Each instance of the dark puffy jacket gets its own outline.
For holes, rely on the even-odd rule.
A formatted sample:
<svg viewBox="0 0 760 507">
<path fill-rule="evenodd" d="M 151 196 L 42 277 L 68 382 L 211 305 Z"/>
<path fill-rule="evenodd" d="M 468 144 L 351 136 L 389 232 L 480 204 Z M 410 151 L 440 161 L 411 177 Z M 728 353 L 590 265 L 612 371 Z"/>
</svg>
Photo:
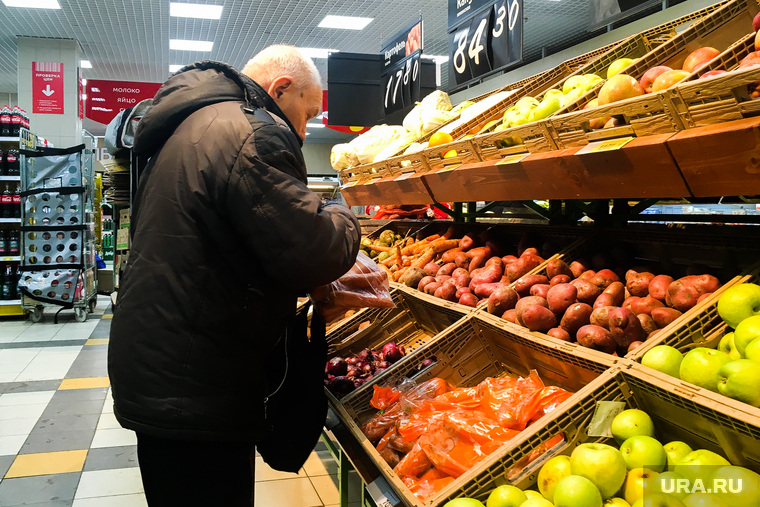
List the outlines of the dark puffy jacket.
<svg viewBox="0 0 760 507">
<path fill-rule="evenodd" d="M 201 62 L 171 77 L 157 93 L 152 109 L 140 121 L 133 151 L 151 158 L 142 176 L 132 210 L 132 241 L 128 264 L 121 280 L 111 331 L 108 362 L 116 417 L 124 427 L 156 436 L 184 439 L 255 440 L 262 416 L 261 401 L 264 394 L 262 368 L 267 352 L 280 335 L 286 320 L 294 315 L 298 295 L 335 280 L 351 268 L 358 252 L 360 234 L 358 222 L 349 209 L 339 205 L 323 205 L 317 195 L 308 189 L 300 138 L 272 99 L 258 84 L 222 63 Z"/>
</svg>

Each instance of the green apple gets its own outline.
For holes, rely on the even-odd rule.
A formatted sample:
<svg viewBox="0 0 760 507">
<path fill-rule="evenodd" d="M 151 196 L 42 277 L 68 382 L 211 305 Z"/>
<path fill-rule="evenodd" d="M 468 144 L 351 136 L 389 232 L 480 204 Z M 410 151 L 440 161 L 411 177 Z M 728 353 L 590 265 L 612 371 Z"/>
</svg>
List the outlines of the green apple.
<svg viewBox="0 0 760 507">
<path fill-rule="evenodd" d="M 671 346 L 665 345 L 658 345 L 647 351 L 641 358 L 641 364 L 661 372 L 677 378 L 679 377 L 680 366 L 684 356 L 679 350 Z"/>
<path fill-rule="evenodd" d="M 638 409 L 628 409 L 621 412 L 613 418 L 610 429 L 611 433 L 619 445 L 632 436 L 643 435 L 654 437 L 655 434 L 653 421 L 647 413 Z"/>
<path fill-rule="evenodd" d="M 546 118 L 561 108 L 561 101 L 557 95 L 551 95 L 553 96 L 548 96 L 542 100 L 540 104 L 532 110 L 529 117 L 529 121 L 532 122 Z"/>
<path fill-rule="evenodd" d="M 512 485 L 500 485 L 493 490 L 489 495 L 486 502 L 486 507 L 518 507 L 527 500 L 527 497 L 521 489 Z"/>
<path fill-rule="evenodd" d="M 456 498 L 446 503 L 443 507 L 485 507 L 482 502 L 476 499 L 466 498 Z"/>
<path fill-rule="evenodd" d="M 603 507 L 631 507 L 630 503 L 621 498 L 616 497 L 605 500 Z"/>
<path fill-rule="evenodd" d="M 717 309 L 720 316 L 731 328 L 736 328 L 740 322 L 749 317 L 756 315 L 760 315 L 760 285 L 749 283 L 742 283 L 729 288 L 722 294 L 718 301 Z"/>
<path fill-rule="evenodd" d="M 704 449 L 698 449 L 688 454 L 675 464 L 674 471 L 690 481 L 690 484 L 695 485 L 695 480 L 700 479 L 705 486 L 719 466 L 729 466 L 731 464 L 723 457 L 711 451 Z"/>
<path fill-rule="evenodd" d="M 570 457 L 565 455 L 560 455 L 551 458 L 543 465 L 539 472 L 537 480 L 538 488 L 544 498 L 553 501 L 553 492 L 558 482 L 565 477 L 571 475 Z"/>
<path fill-rule="evenodd" d="M 550 89 L 545 92 L 543 97 L 544 101 L 547 98 L 556 96 L 557 98 L 561 97 L 564 93 L 562 90 L 556 89 Z"/>
<path fill-rule="evenodd" d="M 634 503 L 631 507 L 685 507 L 682 501 L 672 495 L 664 494 L 652 494 L 641 498 Z"/>
<path fill-rule="evenodd" d="M 651 491 L 653 493 L 662 493 L 674 496 L 682 500 L 684 498 L 691 493 L 691 485 L 689 481 L 678 473 L 671 471 L 667 471 L 658 475 L 656 479 L 652 484 Z"/>
<path fill-rule="evenodd" d="M 592 481 L 584 477 L 577 475 L 571 475 L 562 479 L 557 485 L 554 496 L 554 505 L 557 507 L 602 507 L 602 497 L 599 491 Z"/>
<path fill-rule="evenodd" d="M 534 108 L 539 105 L 539 101 L 533 97 L 529 96 L 520 98 L 513 107 L 518 111 L 525 113 L 528 112 Z"/>
<path fill-rule="evenodd" d="M 623 484 L 626 474 L 626 465 L 623 457 L 619 450 L 609 445 L 597 443 L 585 443 L 576 447 L 570 455 L 570 465 L 573 474 L 582 476 L 590 480 L 598 489 L 604 499 L 614 496 Z M 554 495 L 555 505 L 557 492 L 555 488 Z"/>
<path fill-rule="evenodd" d="M 614 75 L 619 73 L 633 63 L 636 60 L 629 58 L 621 58 L 614 61 L 609 67 L 607 71 L 607 79 Z"/>
<path fill-rule="evenodd" d="M 603 80 L 601 77 L 595 74 L 585 74 L 583 76 L 584 80 L 581 86 L 582 90 L 586 92 L 590 90 L 597 84 Z"/>
<path fill-rule="evenodd" d="M 742 320 L 736 327 L 734 333 L 735 334 L 734 341 L 736 348 L 741 355 L 745 358 L 745 349 L 753 340 L 760 337 L 760 315 L 755 315 Z"/>
<path fill-rule="evenodd" d="M 667 456 L 667 470 L 670 471 L 674 470 L 675 464 L 683 458 L 693 450 L 689 445 L 681 441 L 671 441 L 663 446 Z"/>
<path fill-rule="evenodd" d="M 572 90 L 581 86 L 582 86 L 585 81 L 585 75 L 575 75 L 567 78 L 564 83 L 562 90 L 563 94 L 568 94 Z"/>
<path fill-rule="evenodd" d="M 728 354 L 731 359 L 739 359 L 743 357 L 741 355 L 736 348 L 734 340 L 734 332 L 731 332 L 724 335 L 721 339 L 718 345 L 717 349 Z M 745 351 L 746 354 L 746 348 Z"/>
<path fill-rule="evenodd" d="M 645 494 L 649 494 L 659 473 L 646 468 L 634 468 L 629 470 L 623 487 L 623 491 L 625 499 L 628 503 L 633 503 L 640 498 L 642 498 Z"/>
<path fill-rule="evenodd" d="M 731 360 L 728 355 L 715 349 L 703 347 L 696 347 L 688 352 L 681 363 L 679 373 L 680 378 L 685 381 L 706 389 L 717 392 L 719 378 L 718 373 L 720 367 Z"/>
<path fill-rule="evenodd" d="M 718 392 L 733 399 L 746 403 L 755 407 L 760 407 L 760 364 L 750 359 L 738 359 L 724 364 L 719 371 Z"/>
<path fill-rule="evenodd" d="M 713 476 L 712 485 L 713 493 L 731 507 L 748 507 L 752 506 L 756 507 L 760 498 L 760 475 L 748 469 L 737 466 L 726 466 L 718 469 Z"/>
<path fill-rule="evenodd" d="M 626 463 L 626 466 L 629 471 L 633 469 L 642 468 L 648 469 L 658 473 L 664 471 L 667 464 L 667 455 L 661 443 L 657 440 L 651 437 L 644 435 L 638 435 L 629 438 L 621 445 L 620 450 Z"/>
<path fill-rule="evenodd" d="M 744 355 L 746 359 L 753 361 L 760 364 L 760 339 L 755 339 L 750 342 L 745 348 L 745 353 Z"/>
<path fill-rule="evenodd" d="M 583 90 L 579 88 L 575 88 L 564 95 L 560 98 L 561 106 L 564 107 L 569 104 L 573 102 L 583 95 Z"/>
<path fill-rule="evenodd" d="M 545 498 L 540 492 L 533 490 L 524 490 L 524 492 L 528 500 L 535 499 L 545 499 Z"/>
<path fill-rule="evenodd" d="M 702 492 L 697 492 L 689 495 L 683 499 L 683 502 L 686 507 L 730 507 L 718 497 L 710 493 Z"/>
<path fill-rule="evenodd" d="M 554 507 L 554 504 L 542 497 L 540 498 L 532 498 L 523 503 L 520 507 Z"/>
</svg>

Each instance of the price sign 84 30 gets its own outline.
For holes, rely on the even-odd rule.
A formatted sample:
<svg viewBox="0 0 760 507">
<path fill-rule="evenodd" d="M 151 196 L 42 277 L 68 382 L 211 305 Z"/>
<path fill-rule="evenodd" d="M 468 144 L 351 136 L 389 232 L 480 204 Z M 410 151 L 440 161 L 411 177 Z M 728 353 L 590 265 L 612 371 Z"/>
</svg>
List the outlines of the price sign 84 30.
<svg viewBox="0 0 760 507">
<path fill-rule="evenodd" d="M 385 71 L 383 79 L 384 105 L 384 110 L 386 115 L 405 108 L 412 105 L 420 99 L 420 51 L 416 51 L 398 62 Z"/>
</svg>

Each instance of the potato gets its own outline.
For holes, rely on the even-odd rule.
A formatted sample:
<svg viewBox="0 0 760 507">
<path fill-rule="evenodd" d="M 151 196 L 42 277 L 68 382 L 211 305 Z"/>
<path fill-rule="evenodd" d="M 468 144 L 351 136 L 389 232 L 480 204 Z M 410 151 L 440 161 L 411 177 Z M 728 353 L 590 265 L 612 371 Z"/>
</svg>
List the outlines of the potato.
<svg viewBox="0 0 760 507">
<path fill-rule="evenodd" d="M 516 309 L 510 309 L 512 310 L 508 310 L 502 315 L 502 319 L 517 324 L 517 314 Z"/>
<path fill-rule="evenodd" d="M 591 283 L 590 281 L 579 278 L 569 282 L 577 288 L 577 301 L 592 305 L 602 293 L 603 289 Z"/>
<path fill-rule="evenodd" d="M 455 299 L 459 300 L 463 294 L 467 294 L 471 293 L 471 289 L 469 287 L 463 286 L 465 287 L 458 287 L 455 294 Z M 477 300 L 477 295 L 476 298 Z"/>
<path fill-rule="evenodd" d="M 707 274 L 701 275 L 693 275 L 682 277 L 679 281 L 683 284 L 692 286 L 696 288 L 700 295 L 710 292 L 715 292 L 721 285 L 720 281 L 714 276 Z"/>
<path fill-rule="evenodd" d="M 596 271 L 592 270 L 586 270 L 588 271 L 584 271 L 579 277 L 576 278 L 589 281 L 596 275 Z"/>
<path fill-rule="evenodd" d="M 649 295 L 649 285 L 655 277 L 654 273 L 647 272 L 642 273 L 634 273 L 626 278 L 626 287 L 633 297 L 634 296 L 643 297 Z"/>
<path fill-rule="evenodd" d="M 465 252 L 459 252 L 454 256 L 454 261 L 457 267 L 467 269 L 469 270 L 470 259 Z"/>
<path fill-rule="evenodd" d="M 633 296 L 626 299 L 622 306 L 632 311 L 635 315 L 642 314 L 652 315 L 650 314 L 654 308 L 663 307 L 664 305 L 662 302 L 648 295 L 645 297 L 639 297 Z"/>
<path fill-rule="evenodd" d="M 658 308 L 654 308 L 651 313 L 652 318 L 660 329 L 665 327 L 677 319 L 682 315 L 682 312 L 673 308 L 662 307 Z"/>
<path fill-rule="evenodd" d="M 570 268 L 563 260 L 559 259 L 551 259 L 547 262 L 546 269 L 547 277 L 551 279 L 558 275 L 563 275 L 572 276 L 572 272 Z"/>
<path fill-rule="evenodd" d="M 572 261 L 569 267 L 574 278 L 578 278 L 581 274 L 589 269 L 589 262 L 583 259 L 579 259 L 581 260 Z"/>
<path fill-rule="evenodd" d="M 573 285 L 569 283 L 562 283 L 549 288 L 546 297 L 549 309 L 556 314 L 560 315 L 564 313 L 570 305 L 576 303 L 577 299 L 577 288 Z"/>
<path fill-rule="evenodd" d="M 669 285 L 675 280 L 668 275 L 656 275 L 649 283 L 649 295 L 659 300 L 664 302 L 667 294 L 667 290 Z"/>
<path fill-rule="evenodd" d="M 515 282 L 514 287 L 518 294 L 522 297 L 528 296 L 530 293 L 530 289 L 533 285 L 538 284 L 548 284 L 549 280 L 546 276 L 542 275 L 525 275 L 520 278 Z"/>
<path fill-rule="evenodd" d="M 485 263 L 485 267 L 495 266 L 495 267 L 499 268 L 499 270 L 503 272 L 504 266 L 504 264 L 501 258 L 497 256 L 493 256 L 488 259 Z"/>
<path fill-rule="evenodd" d="M 563 283 L 568 283 L 572 280 L 571 276 L 560 274 L 562 275 L 557 275 L 551 278 L 550 281 L 550 285 L 553 286 Z"/>
<path fill-rule="evenodd" d="M 629 346 L 626 352 L 629 353 L 637 348 L 644 343 L 642 342 L 644 341 L 633 341 Z M 652 332 L 654 333 L 650 333 L 650 335 L 646 338 L 648 339 L 653 336 L 656 332 Z"/>
<path fill-rule="evenodd" d="M 650 315 L 643 313 L 641 313 L 636 315 L 640 322 L 642 328 L 647 335 L 659 329 L 656 323 Z"/>
<path fill-rule="evenodd" d="M 517 312 L 517 323 L 522 325 L 522 312 L 525 307 L 532 304 L 536 304 L 547 307 L 548 310 L 548 305 L 545 299 L 537 296 L 526 296 L 528 297 L 520 298 L 517 302 L 515 308 Z"/>
<path fill-rule="evenodd" d="M 545 298 L 547 297 L 548 291 L 551 287 L 549 284 L 535 284 L 531 286 L 529 293 L 534 296 L 539 296 Z"/>
<path fill-rule="evenodd" d="M 643 329 L 639 320 L 628 308 L 617 308 L 609 313 L 609 328 L 613 338 L 618 346 L 619 351 L 626 351 L 630 344 L 635 341 L 642 341 L 646 339 L 647 334 Z"/>
<path fill-rule="evenodd" d="M 609 285 L 595 301 L 593 307 L 596 308 L 604 306 L 621 306 L 625 299 L 625 287 L 621 281 L 614 281 Z"/>
<path fill-rule="evenodd" d="M 420 281 L 428 275 L 425 270 L 415 267 L 409 267 L 404 273 L 401 278 L 401 283 L 409 287 L 415 288 L 419 286 Z"/>
<path fill-rule="evenodd" d="M 698 298 L 697 303 L 698 304 L 700 303 L 711 296 L 713 294 L 712 292 L 708 292 L 708 293 L 703 294 Z"/>
<path fill-rule="evenodd" d="M 427 284 L 435 282 L 435 278 L 432 276 L 424 276 L 420 281 L 417 287 L 417 289 L 421 291 L 424 290 L 424 289 Z"/>
<path fill-rule="evenodd" d="M 666 302 L 674 308 L 680 311 L 685 312 L 692 308 L 696 305 L 698 300 L 701 295 L 697 286 L 686 284 L 681 280 L 677 280 L 670 284 L 666 298 Z"/>
<path fill-rule="evenodd" d="M 502 257 L 502 261 L 505 267 L 513 262 L 517 261 L 518 259 L 519 258 L 513 255 L 507 255 Z"/>
<path fill-rule="evenodd" d="M 472 279 L 470 285 L 471 287 L 479 285 L 483 283 L 494 283 L 499 281 L 502 277 L 502 273 L 499 267 L 491 266 L 476 274 L 471 275 Z"/>
<path fill-rule="evenodd" d="M 450 275 L 454 278 L 463 274 L 469 276 L 469 271 L 466 269 L 457 267 Z"/>
<path fill-rule="evenodd" d="M 453 281 L 454 280 L 457 287 L 469 287 L 469 286 L 471 282 L 471 277 L 467 274 L 461 274 L 457 276 L 456 277 L 452 276 Z"/>
<path fill-rule="evenodd" d="M 455 258 L 457 254 L 462 252 L 462 250 L 458 248 L 454 248 L 448 250 L 443 253 L 441 257 L 441 261 L 445 264 L 452 262 L 455 262 Z"/>
<path fill-rule="evenodd" d="M 487 298 L 497 289 L 506 285 L 506 284 L 499 282 L 493 283 L 486 283 L 473 286 L 472 285 L 469 287 L 472 293 L 481 298 Z"/>
<path fill-rule="evenodd" d="M 594 309 L 590 317 L 590 323 L 604 328 L 609 328 L 609 312 L 618 307 L 614 306 L 606 306 L 600 307 Z"/>
<path fill-rule="evenodd" d="M 468 268 L 472 274 L 472 271 L 479 268 L 484 267 L 486 262 L 489 258 L 486 254 L 474 257 L 471 258 Z"/>
<path fill-rule="evenodd" d="M 570 334 L 565 330 L 559 327 L 555 327 L 547 331 L 546 334 L 559 340 L 568 342 L 572 341 Z"/>
<path fill-rule="evenodd" d="M 506 285 L 504 285 L 495 289 L 488 298 L 487 306 L 487 310 L 490 314 L 501 315 L 506 311 L 514 308 L 520 297 L 514 289 Z"/>
<path fill-rule="evenodd" d="M 543 262 L 542 258 L 532 254 L 521 256 L 518 260 L 507 265 L 505 274 L 506 274 L 510 282 L 513 282 L 537 267 Z"/>
<path fill-rule="evenodd" d="M 610 331 L 602 327 L 591 324 L 587 324 L 578 329 L 576 334 L 578 343 L 583 346 L 606 353 L 611 354 L 615 352 L 618 347 Z"/>
<path fill-rule="evenodd" d="M 425 271 L 426 275 L 430 275 L 435 276 L 437 273 L 441 268 L 441 266 L 434 262 L 427 263 L 422 269 Z"/>
<path fill-rule="evenodd" d="M 456 302 L 455 296 L 456 292 L 456 287 L 450 284 L 444 283 L 434 292 L 433 296 L 449 301 Z"/>
<path fill-rule="evenodd" d="M 585 303 L 574 303 L 566 310 L 560 322 L 560 327 L 568 332 L 571 336 L 575 336 L 576 332 L 583 326 L 590 323 L 590 316 L 593 310 L 591 306 Z"/>
<path fill-rule="evenodd" d="M 592 284 L 604 289 L 614 282 L 619 281 L 618 276 L 612 270 L 608 269 L 603 269 L 596 272 L 594 276 L 589 280 Z"/>
<path fill-rule="evenodd" d="M 538 304 L 529 304 L 524 307 L 521 314 L 522 321 L 525 327 L 532 331 L 536 331 L 545 332 L 557 325 L 557 320 L 555 314 L 545 307 Z"/>
<path fill-rule="evenodd" d="M 439 281 L 435 281 L 430 283 L 429 283 L 425 286 L 424 291 L 427 294 L 434 295 L 435 291 L 442 286 L 442 283 L 438 282 Z"/>
<path fill-rule="evenodd" d="M 519 255 L 521 257 L 528 255 L 535 256 L 540 256 L 540 254 L 537 248 L 533 247 L 529 247 L 519 252 Z M 519 251 L 519 247 L 518 250 Z"/>
<path fill-rule="evenodd" d="M 459 247 L 462 251 L 466 251 L 472 248 L 476 245 L 476 238 L 473 234 L 469 233 L 460 238 Z"/>
<path fill-rule="evenodd" d="M 468 293 L 464 293 L 458 298 L 458 302 L 463 305 L 473 307 L 477 307 L 479 300 L 474 294 Z"/>
<path fill-rule="evenodd" d="M 453 272 L 457 267 L 455 263 L 454 264 L 453 262 L 442 265 L 434 275 L 437 276 L 443 275 L 447 275 L 451 276 Z"/>
<path fill-rule="evenodd" d="M 437 282 L 443 284 L 443 282 L 452 278 L 450 275 L 437 275 L 435 278 Z"/>
</svg>

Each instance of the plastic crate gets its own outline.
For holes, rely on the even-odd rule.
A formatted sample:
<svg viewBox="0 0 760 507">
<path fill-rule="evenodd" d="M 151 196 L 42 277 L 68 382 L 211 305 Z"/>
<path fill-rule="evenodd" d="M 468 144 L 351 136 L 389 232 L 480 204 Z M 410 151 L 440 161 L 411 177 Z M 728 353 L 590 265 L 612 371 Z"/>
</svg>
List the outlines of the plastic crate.
<svg viewBox="0 0 760 507">
<path fill-rule="evenodd" d="M 612 364 L 602 355 L 578 348 L 568 352 L 543 339 L 511 333 L 488 319 L 473 315 L 452 326 L 422 348 L 395 364 L 393 376 L 386 377 L 385 383 L 392 383 L 406 376 L 421 382 L 437 376 L 458 387 L 476 385 L 487 377 L 527 376 L 531 370 L 536 370 L 546 385 L 556 385 L 571 391 L 582 390 L 611 368 Z M 549 414 L 540 419 L 483 461 L 471 472 L 458 478 L 445 490 L 425 503 L 420 502 L 408 489 L 383 459 L 359 428 L 377 412 L 369 405 L 373 390 L 362 390 L 350 398 L 345 398 L 339 409 L 342 419 L 394 489 L 403 497 L 405 504 L 415 506 L 442 505 L 451 491 L 460 489 L 470 482 L 470 476 L 504 456 L 510 456 L 524 433 L 542 427 L 545 421 L 573 407 L 582 397 L 578 392 Z M 434 364 L 418 373 L 420 360 L 433 356 L 437 359 Z"/>
<path fill-rule="evenodd" d="M 665 42 L 696 21 L 703 18 L 729 2 L 731 0 L 723 0 L 707 7 L 644 31 L 642 34 L 650 41 L 656 41 L 661 40 Z"/>
<path fill-rule="evenodd" d="M 513 449 L 487 468 L 472 471 L 464 485 L 447 492 L 446 496 L 434 505 L 440 505 L 456 497 L 472 497 L 484 501 L 495 487 L 509 482 L 525 489 L 536 485 L 538 472 L 545 461 L 559 454 L 570 454 L 576 445 L 587 442 L 602 442 L 618 447 L 614 439 L 587 435 L 598 401 L 623 401 L 627 408 L 638 408 L 648 413 L 653 419 L 656 435 L 663 444 L 675 440 L 684 441 L 695 449 L 707 449 L 724 456 L 733 464 L 760 471 L 760 418 L 722 405 L 711 397 L 698 395 L 683 390 L 663 376 L 652 375 L 636 370 L 611 370 L 577 393 L 578 399 L 568 410 L 551 412 L 538 424 L 529 427 L 520 435 Z M 526 466 L 531 454 L 557 434 L 565 434 L 565 442 Z"/>
</svg>

